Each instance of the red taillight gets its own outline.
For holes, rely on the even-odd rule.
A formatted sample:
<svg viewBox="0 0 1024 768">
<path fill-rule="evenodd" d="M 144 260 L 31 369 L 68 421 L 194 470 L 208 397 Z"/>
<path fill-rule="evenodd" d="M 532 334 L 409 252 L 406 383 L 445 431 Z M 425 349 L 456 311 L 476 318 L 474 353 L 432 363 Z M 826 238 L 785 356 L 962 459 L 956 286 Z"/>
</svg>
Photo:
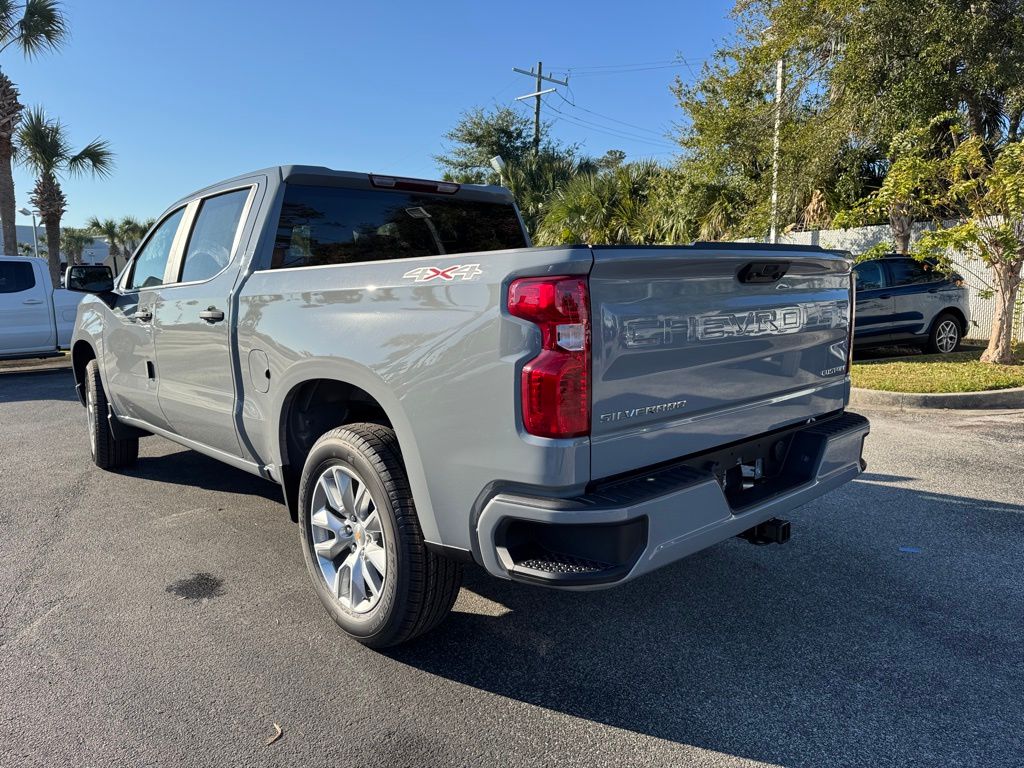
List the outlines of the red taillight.
<svg viewBox="0 0 1024 768">
<path fill-rule="evenodd" d="M 566 438 L 588 435 L 590 431 L 590 323 L 587 279 L 578 277 L 519 278 L 510 285 L 508 295 L 508 309 L 511 314 L 537 325 L 541 333 L 541 352 L 523 367 L 521 382 L 521 394 L 524 428 L 531 434 L 543 437 Z"/>
</svg>

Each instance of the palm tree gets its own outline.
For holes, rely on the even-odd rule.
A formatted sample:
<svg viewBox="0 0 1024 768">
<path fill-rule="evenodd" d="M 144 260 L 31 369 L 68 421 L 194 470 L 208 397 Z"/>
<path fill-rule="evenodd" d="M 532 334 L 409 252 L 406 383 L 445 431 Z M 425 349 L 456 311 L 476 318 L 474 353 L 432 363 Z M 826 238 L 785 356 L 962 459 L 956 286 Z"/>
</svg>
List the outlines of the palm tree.
<svg viewBox="0 0 1024 768">
<path fill-rule="evenodd" d="M 0 0 L 0 53 L 12 46 L 17 47 L 28 60 L 40 53 L 58 48 L 68 37 L 68 28 L 58 0 L 26 0 L 22 3 Z M 17 249 L 15 214 L 16 205 L 12 169 L 13 139 L 21 119 L 23 109 L 16 86 L 5 74 L 0 73 L 0 222 L 2 229 L 4 253 L 15 253 Z"/>
<path fill-rule="evenodd" d="M 86 228 L 92 235 L 104 238 L 108 245 L 109 255 L 112 261 L 113 272 L 116 276 L 119 272 L 118 258 L 121 254 L 121 248 L 120 235 L 117 221 L 110 219 L 101 220 L 95 216 L 86 221 Z"/>
<path fill-rule="evenodd" d="M 661 225 L 653 220 L 649 200 L 653 184 L 663 171 L 653 161 L 643 161 L 623 165 L 595 173 L 587 172 L 575 176 L 551 196 L 537 231 L 536 242 L 540 244 L 580 243 L 599 244 L 641 244 L 661 241 Z"/>
<path fill-rule="evenodd" d="M 101 177 L 109 174 L 113 166 L 113 154 L 107 142 L 97 138 L 76 153 L 72 150 L 66 126 L 56 119 L 48 118 L 40 106 L 27 111 L 18 133 L 18 161 L 36 175 L 36 182 L 30 200 L 40 213 L 47 234 L 50 273 L 55 285 L 59 284 L 59 264 L 60 222 L 66 208 L 66 200 L 58 179 L 60 175 L 76 176 L 86 173 Z"/>
<path fill-rule="evenodd" d="M 137 249 L 145 235 L 155 222 L 151 219 L 140 221 L 130 216 L 126 216 L 118 223 L 118 236 L 119 242 L 122 246 L 126 259 L 130 258 Z"/>
<path fill-rule="evenodd" d="M 60 237 L 60 249 L 66 256 L 68 260 L 68 264 L 80 264 L 84 249 L 93 243 L 94 239 L 87 229 L 83 229 L 70 227 L 61 228 Z"/>
</svg>

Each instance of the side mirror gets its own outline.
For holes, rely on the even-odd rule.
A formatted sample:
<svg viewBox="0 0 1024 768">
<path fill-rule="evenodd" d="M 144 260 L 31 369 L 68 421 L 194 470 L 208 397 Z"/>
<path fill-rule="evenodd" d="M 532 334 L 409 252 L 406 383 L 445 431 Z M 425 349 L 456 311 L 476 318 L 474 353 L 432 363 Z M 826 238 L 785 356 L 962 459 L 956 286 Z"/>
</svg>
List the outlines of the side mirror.
<svg viewBox="0 0 1024 768">
<path fill-rule="evenodd" d="M 114 278 L 110 267 L 103 265 L 73 265 L 66 268 L 64 283 L 67 290 L 77 292 L 100 294 L 112 292 L 114 288 Z"/>
</svg>

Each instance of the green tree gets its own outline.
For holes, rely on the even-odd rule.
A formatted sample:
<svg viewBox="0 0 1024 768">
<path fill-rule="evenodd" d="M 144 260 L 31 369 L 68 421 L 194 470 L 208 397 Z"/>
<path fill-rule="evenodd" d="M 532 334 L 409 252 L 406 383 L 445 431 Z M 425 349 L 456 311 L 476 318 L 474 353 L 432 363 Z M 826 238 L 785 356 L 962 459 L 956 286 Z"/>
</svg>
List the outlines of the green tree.
<svg viewBox="0 0 1024 768">
<path fill-rule="evenodd" d="M 29 60 L 41 53 L 59 48 L 67 40 L 68 30 L 61 3 L 54 0 L 26 0 L 22 3 L 0 0 L 0 53 L 11 47 L 18 49 Z M 12 168 L 14 149 L 13 141 L 21 119 L 23 109 L 16 86 L 5 74 L 0 73 L 0 223 L 2 230 L 4 253 L 15 253 L 17 249 L 16 225 L 15 220 L 16 204 Z"/>
<path fill-rule="evenodd" d="M 118 241 L 122 246 L 126 259 L 130 258 L 138 248 L 145 235 L 154 224 L 154 219 L 149 219 L 141 221 L 131 216 L 125 216 L 118 223 Z"/>
<path fill-rule="evenodd" d="M 66 255 L 68 264 L 80 264 L 84 249 L 93 244 L 94 238 L 87 229 L 68 227 L 63 227 L 60 232 L 60 250 Z"/>
<path fill-rule="evenodd" d="M 60 121 L 48 117 L 40 106 L 30 110 L 23 119 L 18 134 L 18 161 L 36 175 L 36 182 L 30 200 L 40 213 L 47 236 L 50 273 L 55 285 L 59 283 L 59 263 L 60 223 L 66 208 L 66 199 L 59 182 L 59 177 L 63 175 L 77 176 L 86 173 L 101 177 L 109 174 L 113 166 L 113 155 L 106 140 L 95 139 L 77 152 L 72 149 L 67 129 Z"/>
<path fill-rule="evenodd" d="M 537 244 L 545 245 L 571 243 L 604 244 L 638 244 L 662 242 L 667 228 L 655 213 L 665 211 L 651 205 L 657 180 L 667 172 L 651 160 L 615 166 L 607 170 L 598 170 L 577 174 L 551 196 L 536 235 Z"/>
<path fill-rule="evenodd" d="M 970 132 L 994 144 L 1018 139 L 1024 107 L 1024 17 L 1020 0 L 988 0 L 976 4 L 956 0 L 852 2 L 848 0 L 741 0 L 735 4 L 736 36 L 705 67 L 695 85 L 677 81 L 674 89 L 684 116 L 679 137 L 691 175 L 733 193 L 737 223 L 731 235 L 762 235 L 768 230 L 770 211 L 775 60 L 783 58 L 786 70 L 780 157 L 780 225 L 811 226 L 853 206 L 876 190 L 892 161 L 886 150 L 901 132 L 926 126 L 937 115 L 951 111 L 961 114 Z M 899 205 L 891 209 L 899 219 Z"/>
<path fill-rule="evenodd" d="M 507 165 L 523 165 L 527 159 L 533 155 L 533 121 L 506 106 L 490 112 L 478 107 L 463 114 L 457 124 L 444 137 L 451 145 L 448 151 L 434 158 L 448 179 L 464 183 L 488 183 L 497 177 L 490 164 L 491 157 L 500 156 Z M 551 154 L 554 147 L 544 139 L 548 131 L 548 124 L 542 124 L 542 139 L 541 154 Z"/>
<path fill-rule="evenodd" d="M 94 216 L 86 222 L 86 229 L 94 236 L 104 238 L 107 243 L 109 256 L 111 258 L 114 274 L 120 273 L 118 258 L 122 255 L 119 229 L 117 220 L 111 219 L 100 219 Z"/>
<path fill-rule="evenodd" d="M 498 179 L 489 180 L 509 188 L 515 198 L 527 230 L 531 236 L 535 235 L 546 213 L 552 197 L 575 178 L 594 170 L 592 164 L 586 160 L 581 161 L 570 155 L 547 152 L 543 152 L 538 156 L 530 154 L 516 162 L 508 165 Z"/>
<path fill-rule="evenodd" d="M 951 255 L 962 253 L 983 263 L 993 276 L 986 291 L 995 297 L 996 307 L 988 346 L 982 357 L 983 361 L 1001 364 L 1013 363 L 1014 319 L 1024 265 L 1024 142 L 1007 143 L 996 155 L 982 138 L 973 136 L 965 140 L 947 159 L 932 161 L 945 182 L 945 202 L 952 208 L 960 208 L 965 214 L 965 220 L 948 227 L 939 226 L 934 230 L 923 234 L 914 249 L 916 256 L 936 260 L 947 270 L 952 271 Z"/>
</svg>

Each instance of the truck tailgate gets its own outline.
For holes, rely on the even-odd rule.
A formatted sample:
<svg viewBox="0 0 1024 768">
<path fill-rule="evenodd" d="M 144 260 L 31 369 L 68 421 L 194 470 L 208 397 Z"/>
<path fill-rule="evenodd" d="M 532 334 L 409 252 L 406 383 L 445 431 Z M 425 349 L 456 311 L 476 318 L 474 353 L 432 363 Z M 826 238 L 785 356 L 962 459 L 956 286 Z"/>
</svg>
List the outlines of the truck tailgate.
<svg viewBox="0 0 1024 768">
<path fill-rule="evenodd" d="M 841 253 L 808 248 L 753 247 L 740 244 L 700 244 L 676 247 L 595 247 L 590 289 L 593 330 L 593 370 L 591 460 L 591 477 L 601 478 L 694 454 L 843 408 L 849 392 L 847 360 L 852 286 L 849 260 Z"/>
</svg>

